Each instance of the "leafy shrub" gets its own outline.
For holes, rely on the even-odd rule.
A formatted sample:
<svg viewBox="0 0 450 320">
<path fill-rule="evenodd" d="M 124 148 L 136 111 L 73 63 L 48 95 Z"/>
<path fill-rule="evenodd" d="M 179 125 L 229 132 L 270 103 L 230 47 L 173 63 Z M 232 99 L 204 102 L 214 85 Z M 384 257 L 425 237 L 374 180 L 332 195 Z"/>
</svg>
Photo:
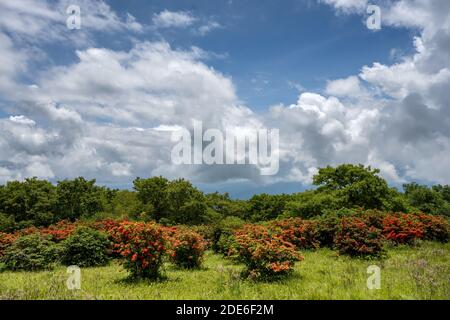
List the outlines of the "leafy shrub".
<svg viewBox="0 0 450 320">
<path fill-rule="evenodd" d="M 399 244 L 412 244 L 415 240 L 419 239 L 423 239 L 425 234 L 424 228 L 424 224 L 420 221 L 417 215 L 399 213 L 395 214 L 389 214 L 385 216 L 382 223 L 383 225 L 383 234 L 386 239 L 394 243 Z"/>
<path fill-rule="evenodd" d="M 341 218 L 336 215 L 332 214 L 333 215 L 324 215 L 316 218 L 317 227 L 316 234 L 316 238 L 319 243 L 319 247 L 326 247 L 331 248 L 334 246 L 335 236 L 339 228 Z"/>
<path fill-rule="evenodd" d="M 383 253 L 383 249 L 382 237 L 380 231 L 380 230 L 372 226 L 370 228 L 361 218 L 351 217 L 343 217 L 341 220 L 335 239 L 335 246 L 341 254 L 347 254 L 351 256 L 377 256 Z"/>
<path fill-rule="evenodd" d="M 187 228 L 174 227 L 169 229 L 170 249 L 170 255 L 171 259 L 177 266 L 185 268 L 195 268 L 200 267 L 202 262 L 204 253 L 206 248 L 206 243 L 201 235 Z"/>
<path fill-rule="evenodd" d="M 272 232 L 266 227 L 259 225 L 246 225 L 235 233 L 236 244 L 233 249 L 235 258 L 239 261 L 245 264 L 247 274 L 252 277 L 270 277 L 288 274 L 293 270 L 294 262 L 304 259 L 296 250 L 294 245 L 286 241 L 280 236 Z"/>
<path fill-rule="evenodd" d="M 4 252 L 18 237 L 17 235 L 13 234 L 0 232 L 0 257 L 3 256 Z"/>
<path fill-rule="evenodd" d="M 219 238 L 216 244 L 217 251 L 215 251 L 224 255 L 224 257 L 229 257 L 232 255 L 234 246 L 235 246 L 236 240 L 235 236 L 234 231 L 229 230 L 225 230 L 225 231 L 221 233 Z"/>
<path fill-rule="evenodd" d="M 56 262 L 57 262 L 60 250 L 58 245 L 56 245 L 41 235 L 37 234 L 32 234 L 27 236 L 23 236 L 19 238 L 14 242 L 5 250 L 4 255 L 1 260 L 4 264 L 5 269 L 12 270 L 25 270 L 30 271 L 46 269 L 51 269 Z"/>
<path fill-rule="evenodd" d="M 450 235 L 450 227 L 446 219 L 440 216 L 436 216 L 423 214 L 419 214 L 417 217 L 423 225 L 424 235 L 424 239 L 426 240 L 439 241 L 444 243 L 449 241 Z"/>
<path fill-rule="evenodd" d="M 360 218 L 363 219 L 368 226 L 372 226 L 379 229 L 383 229 L 383 221 L 387 214 L 388 213 L 379 210 L 373 209 L 369 210 L 365 210 L 365 211 L 360 210 L 356 211 L 355 215 Z"/>
<path fill-rule="evenodd" d="M 214 227 L 211 246 L 214 252 L 223 254 L 228 257 L 234 241 L 234 232 L 243 226 L 245 223 L 241 218 L 230 216 L 225 218 L 219 223 Z"/>
<path fill-rule="evenodd" d="M 76 265 L 80 267 L 87 267 L 104 265 L 108 263 L 108 256 L 107 251 L 110 246 L 110 242 L 108 240 L 106 235 L 95 230 L 85 227 L 77 229 L 75 232 L 62 242 L 61 262 L 66 265 Z"/>
<path fill-rule="evenodd" d="M 319 247 L 319 242 L 317 239 L 317 221 L 312 221 L 304 220 L 300 218 L 291 218 L 289 219 L 274 221 L 269 224 L 269 228 L 273 231 L 281 236 L 283 240 L 291 243 L 296 246 L 297 249 L 315 249 Z"/>
<path fill-rule="evenodd" d="M 0 212 L 0 232 L 5 232 L 5 233 L 14 231 L 15 230 L 17 226 L 13 217 L 7 215 Z"/>
<path fill-rule="evenodd" d="M 166 254 L 166 241 L 163 228 L 155 223 L 132 222 L 126 221 L 121 223 L 118 227 L 113 230 L 114 248 L 124 259 L 123 264 L 125 269 L 129 271 L 134 278 L 145 278 L 154 279 L 160 277 L 160 268 L 162 264 L 164 255 Z"/>
</svg>

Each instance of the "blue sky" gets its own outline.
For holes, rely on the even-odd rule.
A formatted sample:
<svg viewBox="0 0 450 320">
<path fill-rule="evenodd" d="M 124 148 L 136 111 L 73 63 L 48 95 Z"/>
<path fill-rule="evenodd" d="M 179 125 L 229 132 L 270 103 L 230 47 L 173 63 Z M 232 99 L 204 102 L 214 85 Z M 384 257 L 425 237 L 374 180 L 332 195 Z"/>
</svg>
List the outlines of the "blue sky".
<svg viewBox="0 0 450 320">
<path fill-rule="evenodd" d="M 405 54 L 413 52 L 412 38 L 417 32 L 411 29 L 386 27 L 378 33 L 366 28 L 364 16 L 353 14 L 349 15 L 339 14 L 328 5 L 309 0 L 261 1 L 209 1 L 205 0 L 183 1 L 142 1 L 138 0 L 126 1 L 115 0 L 107 2 L 117 14 L 123 16 L 130 12 L 140 24 L 151 24 L 152 16 L 165 10 L 189 13 L 206 21 L 211 20 L 219 23 L 220 27 L 203 36 L 197 34 L 190 28 L 172 28 L 145 31 L 141 34 L 113 33 L 96 37 L 97 44 L 103 47 L 118 50 L 130 50 L 134 39 L 153 41 L 162 39 L 169 42 L 174 48 L 188 48 L 196 46 L 219 56 L 208 61 L 208 65 L 233 78 L 239 98 L 253 109 L 264 109 L 278 103 L 291 104 L 298 96 L 299 89 L 321 91 L 324 87 L 327 80 L 345 77 L 359 72 L 362 66 L 369 65 L 375 61 L 385 64 L 395 62 L 396 57 L 391 56 L 392 49 Z M 54 44 L 47 49 L 54 64 L 67 64 L 77 60 L 75 53 L 64 46 Z"/>
<path fill-rule="evenodd" d="M 128 189 L 136 176 L 164 175 L 170 178 L 187 178 L 205 191 L 227 191 L 238 198 L 261 192 L 277 193 L 300 191 L 311 187 L 311 178 L 319 167 L 344 163 L 360 163 L 380 168 L 382 175 L 393 187 L 412 180 L 428 184 L 449 182 L 450 142 L 450 57 L 450 3 L 446 0 L 398 0 L 394 1 L 340 0 L 291 0 L 277 1 L 235 0 L 225 1 L 213 0 L 130 1 L 112 0 L 23 0 L 0 4 L 0 183 L 35 176 L 53 181 L 80 176 L 97 179 L 99 184 Z M 280 169 L 275 176 L 260 176 L 254 166 L 234 166 L 208 165 L 176 166 L 170 158 L 173 143 L 169 135 L 175 128 L 191 126 L 194 119 L 202 121 L 205 128 L 234 129 L 276 128 L 280 131 Z M 374 32 L 366 27 L 367 7 L 371 4 L 380 5 L 381 29 Z M 81 8 L 81 30 L 68 30 L 66 8 L 73 3 Z"/>
</svg>

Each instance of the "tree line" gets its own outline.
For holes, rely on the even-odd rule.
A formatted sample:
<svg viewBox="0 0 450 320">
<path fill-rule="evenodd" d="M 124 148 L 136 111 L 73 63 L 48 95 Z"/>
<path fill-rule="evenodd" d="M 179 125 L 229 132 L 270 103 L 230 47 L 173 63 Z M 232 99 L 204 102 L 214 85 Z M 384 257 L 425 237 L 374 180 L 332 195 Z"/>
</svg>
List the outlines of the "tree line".
<svg viewBox="0 0 450 320">
<path fill-rule="evenodd" d="M 422 212 L 450 217 L 450 185 L 425 186 L 415 183 L 403 184 L 403 191 L 390 187 L 386 181 L 378 175 L 380 170 L 360 165 L 344 164 L 334 167 L 320 168 L 313 178 L 314 189 L 292 194 L 258 194 L 247 200 L 232 199 L 228 193 L 217 193 L 204 194 L 188 181 L 184 179 L 169 180 L 163 177 L 138 178 L 133 181 L 133 190 L 118 190 L 96 185 L 96 180 L 87 180 L 82 177 L 70 180 L 63 180 L 54 185 L 48 181 L 35 178 L 29 178 L 22 181 L 12 181 L 0 186 L 0 231 L 9 231 L 31 226 L 46 226 L 64 219 L 74 221 L 78 219 L 115 218 L 126 218 L 140 220 L 153 220 L 166 225 L 184 224 L 189 225 L 212 224 L 228 218 L 252 222 L 271 220 L 282 217 L 299 217 L 308 218 L 343 209 L 363 208 L 407 212 Z"/>
</svg>

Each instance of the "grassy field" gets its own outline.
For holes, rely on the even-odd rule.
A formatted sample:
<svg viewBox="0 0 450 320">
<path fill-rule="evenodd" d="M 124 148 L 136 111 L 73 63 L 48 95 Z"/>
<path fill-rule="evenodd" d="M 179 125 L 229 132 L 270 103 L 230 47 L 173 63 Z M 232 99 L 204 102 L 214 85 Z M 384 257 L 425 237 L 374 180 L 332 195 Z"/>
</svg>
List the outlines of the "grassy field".
<svg viewBox="0 0 450 320">
<path fill-rule="evenodd" d="M 334 251 L 323 249 L 313 252 L 303 252 L 305 260 L 297 264 L 294 273 L 288 278 L 274 282 L 262 282 L 241 279 L 239 274 L 242 267 L 209 252 L 205 259 L 205 266 L 202 270 L 187 271 L 178 269 L 168 264 L 165 268 L 166 280 L 155 282 L 142 281 L 138 282 L 127 282 L 127 273 L 116 261 L 105 267 L 87 268 L 82 270 L 82 289 L 73 291 L 66 289 L 66 280 L 68 276 L 65 268 L 59 267 L 53 271 L 35 272 L 0 272 L 0 299 L 190 299 L 450 299 L 450 244 L 422 243 L 421 246 L 389 248 L 387 257 L 381 260 L 360 260 L 336 255 Z M 381 266 L 381 290 L 368 290 L 366 284 L 367 278 L 366 267 L 375 264 Z"/>
</svg>

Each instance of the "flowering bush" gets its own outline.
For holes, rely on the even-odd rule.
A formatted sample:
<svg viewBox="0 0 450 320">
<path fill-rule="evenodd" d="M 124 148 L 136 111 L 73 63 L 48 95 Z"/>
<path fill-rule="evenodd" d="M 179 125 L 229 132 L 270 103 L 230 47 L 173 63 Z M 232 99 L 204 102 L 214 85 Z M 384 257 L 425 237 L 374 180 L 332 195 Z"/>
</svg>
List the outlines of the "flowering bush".
<svg viewBox="0 0 450 320">
<path fill-rule="evenodd" d="M 62 220 L 57 223 L 46 228 L 42 228 L 38 230 L 41 235 L 48 236 L 50 240 L 56 242 L 60 242 L 66 239 L 76 230 L 77 226 L 77 224 L 69 222 L 65 220 Z"/>
<path fill-rule="evenodd" d="M 55 242 L 60 242 L 64 240 L 68 237 L 74 232 L 78 225 L 79 224 L 69 222 L 65 220 L 63 220 L 55 224 L 45 227 L 38 228 L 34 226 L 29 227 L 19 230 L 14 233 L 17 236 L 24 236 L 28 235 L 37 234 L 43 236 L 49 240 Z"/>
<path fill-rule="evenodd" d="M 419 214 L 417 217 L 424 226 L 424 239 L 428 240 L 444 242 L 448 242 L 450 237 L 450 227 L 446 219 L 440 216 L 436 216 L 423 214 Z"/>
<path fill-rule="evenodd" d="M 304 220 L 300 218 L 291 218 L 284 220 L 274 221 L 269 225 L 269 229 L 280 235 L 284 241 L 289 242 L 296 246 L 298 250 L 299 249 L 315 249 L 319 247 L 319 242 L 317 239 L 317 222 L 315 221 Z"/>
<path fill-rule="evenodd" d="M 214 233 L 214 229 L 215 229 L 213 225 L 198 225 L 196 226 L 191 226 L 190 228 L 197 233 L 202 236 L 206 243 L 208 249 L 211 248 L 212 248 Z"/>
<path fill-rule="evenodd" d="M 174 227 L 172 228 L 168 228 L 169 239 L 170 243 L 170 248 L 169 252 L 171 259 L 177 266 L 185 268 L 193 268 L 200 267 L 206 247 L 206 242 L 202 236 L 192 230 L 185 228 L 178 228 Z"/>
<path fill-rule="evenodd" d="M 292 271 L 295 262 L 304 259 L 296 250 L 295 246 L 291 243 L 284 240 L 283 237 L 271 231 L 266 227 L 258 225 L 245 225 L 243 228 L 235 232 L 235 244 L 233 251 L 235 258 L 246 265 L 246 270 L 247 274 L 254 277 L 283 275 Z"/>
<path fill-rule="evenodd" d="M 0 257 L 3 256 L 4 252 L 18 237 L 17 235 L 13 234 L 0 232 Z"/>
<path fill-rule="evenodd" d="M 94 222 L 90 224 L 90 227 L 99 231 L 103 231 L 111 235 L 115 228 L 119 227 L 119 225 L 125 220 L 104 219 L 106 220 L 99 220 Z"/>
<path fill-rule="evenodd" d="M 112 236 L 115 243 L 114 248 L 124 259 L 123 266 L 131 273 L 132 277 L 139 278 L 148 278 L 153 279 L 159 277 L 159 273 L 166 250 L 166 241 L 163 228 L 155 223 L 149 222 L 150 223 L 124 221 L 117 227 L 112 230 Z"/>
<path fill-rule="evenodd" d="M 375 256 L 380 255 L 383 251 L 382 237 L 379 229 L 372 226 L 368 226 L 362 219 L 354 217 L 343 217 L 341 220 L 334 242 L 336 247 L 341 254 L 347 254 L 351 256 Z"/>
<path fill-rule="evenodd" d="M 383 221 L 387 214 L 388 213 L 378 210 L 374 209 L 370 209 L 372 210 L 358 211 L 356 212 L 356 216 L 360 218 L 365 221 L 365 222 L 368 226 L 372 226 L 379 229 L 383 229 Z"/>
<path fill-rule="evenodd" d="M 396 214 L 389 214 L 385 216 L 382 223 L 383 227 L 382 233 L 386 239 L 398 244 L 411 244 L 417 239 L 423 239 L 425 234 L 424 225 L 420 220 L 417 215 L 398 213 Z"/>
<path fill-rule="evenodd" d="M 335 238 L 337 232 L 339 228 L 341 220 L 342 219 L 335 215 L 326 215 L 315 218 L 317 224 L 316 233 L 316 238 L 319 243 L 320 247 L 327 247 L 331 248 L 334 246 Z"/>
</svg>

